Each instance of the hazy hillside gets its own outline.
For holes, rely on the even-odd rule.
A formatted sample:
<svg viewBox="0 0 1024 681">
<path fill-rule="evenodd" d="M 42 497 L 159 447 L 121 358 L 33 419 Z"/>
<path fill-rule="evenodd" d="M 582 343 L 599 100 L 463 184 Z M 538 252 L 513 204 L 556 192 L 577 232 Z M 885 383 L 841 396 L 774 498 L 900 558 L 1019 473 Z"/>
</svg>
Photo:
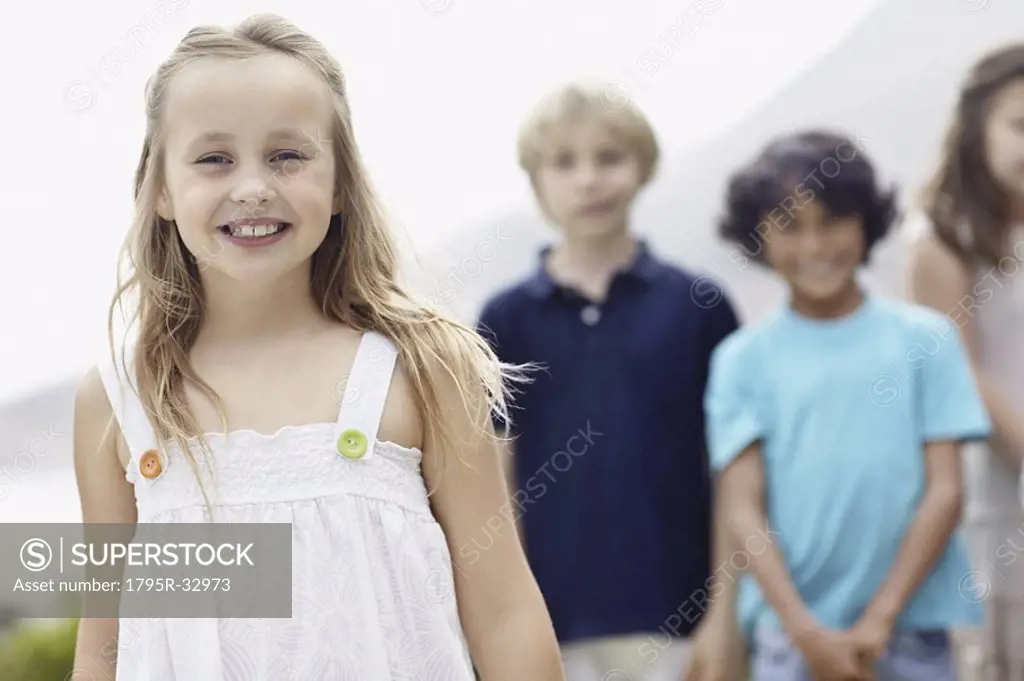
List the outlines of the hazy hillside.
<svg viewBox="0 0 1024 681">
<path fill-rule="evenodd" d="M 997 0 L 981 15 L 967 14 L 955 0 L 893 0 L 872 13 L 842 44 L 727 135 L 665 161 L 658 181 L 644 196 L 636 212 L 636 225 L 665 257 L 702 270 L 721 280 L 747 317 L 753 317 L 778 298 L 781 289 L 756 269 L 740 270 L 728 263 L 726 250 L 714 238 L 713 225 L 728 172 L 754 152 L 767 137 L 778 132 L 807 125 L 835 125 L 860 135 L 867 150 L 896 182 L 907 188 L 917 185 L 929 167 L 962 74 L 978 54 L 1003 41 L 1021 37 L 1020 27 L 1024 26 L 1024 2 Z M 414 276 L 419 286 L 450 298 L 451 307 L 466 320 L 471 319 L 485 297 L 534 266 L 538 247 L 553 235 L 524 209 L 523 213 L 501 216 L 467 231 L 438 251 L 421 254 L 420 261 L 431 266 Z M 73 376 L 68 381 L 0 408 L 0 475 L 0 501 L 12 478 L 24 479 L 37 469 L 69 464 Z M 901 260 L 899 240 L 894 238 L 879 252 L 872 274 L 880 284 L 892 289 L 899 285 Z M 54 432 L 50 446 L 39 436 Z"/>
</svg>

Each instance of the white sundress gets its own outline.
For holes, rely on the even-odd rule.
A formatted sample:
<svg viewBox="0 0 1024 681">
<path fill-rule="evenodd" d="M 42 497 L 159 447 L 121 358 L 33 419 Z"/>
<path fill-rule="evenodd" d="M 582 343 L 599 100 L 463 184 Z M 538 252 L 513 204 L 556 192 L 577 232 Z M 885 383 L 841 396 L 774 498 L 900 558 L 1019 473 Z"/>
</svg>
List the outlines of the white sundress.
<svg viewBox="0 0 1024 681">
<path fill-rule="evenodd" d="M 980 681 L 995 681 L 1024 679 L 1024 604 L 1024 511 L 1022 507 L 1020 474 L 1007 464 L 1000 451 L 1004 443 L 994 440 L 985 444 L 978 444 L 968 450 L 968 502 L 964 515 L 964 524 L 975 554 L 981 592 L 986 596 L 987 623 L 982 639 Z M 1018 414 L 1024 413 L 1024 267 L 1021 261 L 1024 228 L 1016 227 L 1010 233 L 1010 246 L 1014 253 L 1002 259 L 996 266 L 977 268 L 972 291 L 977 303 L 970 312 L 960 311 L 962 316 L 973 315 L 976 325 L 980 364 Z"/>
<path fill-rule="evenodd" d="M 292 524 L 292 619 L 120 618 L 116 681 L 471 681 L 475 679 L 456 606 L 450 553 L 442 530 L 432 514 L 421 472 L 421 452 L 375 439 L 397 356 L 393 343 L 377 333 L 363 334 L 336 422 L 284 427 L 271 436 L 248 430 L 206 435 L 216 468 L 216 489 L 204 479 L 216 522 L 284 522 Z M 126 371 L 111 364 L 101 367 L 102 380 L 132 456 L 125 476 L 134 486 L 139 523 L 203 523 L 209 518 L 193 471 L 178 449 L 169 444 L 158 477 L 145 477 L 139 467 L 140 454 L 156 447 L 156 438 Z M 362 431 L 368 444 L 362 458 L 351 459 L 339 454 L 338 434 L 352 428 Z M 200 469 L 209 474 L 202 456 Z"/>
</svg>

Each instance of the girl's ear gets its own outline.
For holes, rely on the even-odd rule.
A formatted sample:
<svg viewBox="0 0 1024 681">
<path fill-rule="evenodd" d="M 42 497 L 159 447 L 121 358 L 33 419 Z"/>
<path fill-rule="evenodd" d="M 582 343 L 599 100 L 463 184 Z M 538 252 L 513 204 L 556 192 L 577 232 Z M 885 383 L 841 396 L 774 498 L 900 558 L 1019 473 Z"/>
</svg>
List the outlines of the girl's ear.
<svg viewBox="0 0 1024 681">
<path fill-rule="evenodd" d="M 174 220 L 173 211 L 165 189 L 162 189 L 157 198 L 156 213 L 157 211 L 158 216 L 169 222 Z"/>
<path fill-rule="evenodd" d="M 332 208 L 332 213 L 336 214 L 341 213 L 344 205 L 344 201 L 340 193 L 336 193 L 334 197 Z"/>
</svg>

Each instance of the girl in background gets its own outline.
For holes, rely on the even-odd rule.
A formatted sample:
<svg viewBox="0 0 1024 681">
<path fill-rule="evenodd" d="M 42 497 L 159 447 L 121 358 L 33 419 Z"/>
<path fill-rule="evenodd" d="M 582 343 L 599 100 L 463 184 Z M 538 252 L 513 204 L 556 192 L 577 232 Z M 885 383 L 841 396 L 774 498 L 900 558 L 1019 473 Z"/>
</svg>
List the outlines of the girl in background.
<svg viewBox="0 0 1024 681">
<path fill-rule="evenodd" d="M 505 380 L 522 376 L 502 366 L 476 332 L 418 305 L 397 283 L 395 250 L 356 147 L 345 83 L 339 66 L 319 42 L 277 16 L 250 17 L 233 30 L 202 26 L 189 32 L 148 84 L 146 134 L 135 182 L 135 218 L 125 247 L 132 273 L 114 302 L 137 301 L 135 333 L 122 351 L 85 377 L 75 400 L 75 464 L 85 523 L 291 522 L 293 526 L 291 619 L 159 618 L 84 619 L 79 630 L 75 677 L 168 681 L 173 679 L 469 681 L 477 670 L 484 681 L 564 679 L 552 625 L 511 523 L 469 562 L 457 549 L 494 524 L 507 500 L 490 415 L 505 412 Z"/>
<path fill-rule="evenodd" d="M 1024 562 L 1024 523 L 1019 484 L 1024 444 L 1024 259 L 1024 44 L 1014 44 L 989 53 L 972 68 L 959 96 L 937 171 L 924 193 L 923 213 L 910 222 L 914 238 L 909 265 L 910 291 L 913 299 L 948 315 L 960 329 L 973 363 L 980 388 L 995 429 L 988 445 L 972 448 L 967 465 L 968 503 L 964 521 L 973 549 L 976 571 L 965 582 L 964 598 L 986 602 L 988 618 L 981 644 L 985 679 L 1024 680 Z"/>
</svg>

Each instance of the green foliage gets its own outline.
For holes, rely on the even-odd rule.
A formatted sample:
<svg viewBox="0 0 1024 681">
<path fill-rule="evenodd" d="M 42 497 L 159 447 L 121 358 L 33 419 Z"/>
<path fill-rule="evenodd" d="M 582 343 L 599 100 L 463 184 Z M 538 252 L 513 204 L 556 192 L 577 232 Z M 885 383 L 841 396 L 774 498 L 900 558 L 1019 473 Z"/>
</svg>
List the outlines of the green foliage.
<svg viewBox="0 0 1024 681">
<path fill-rule="evenodd" d="M 73 669 L 78 620 L 74 618 L 68 619 L 20 622 L 0 640 L 0 679 L 7 681 L 67 681 Z"/>
</svg>

